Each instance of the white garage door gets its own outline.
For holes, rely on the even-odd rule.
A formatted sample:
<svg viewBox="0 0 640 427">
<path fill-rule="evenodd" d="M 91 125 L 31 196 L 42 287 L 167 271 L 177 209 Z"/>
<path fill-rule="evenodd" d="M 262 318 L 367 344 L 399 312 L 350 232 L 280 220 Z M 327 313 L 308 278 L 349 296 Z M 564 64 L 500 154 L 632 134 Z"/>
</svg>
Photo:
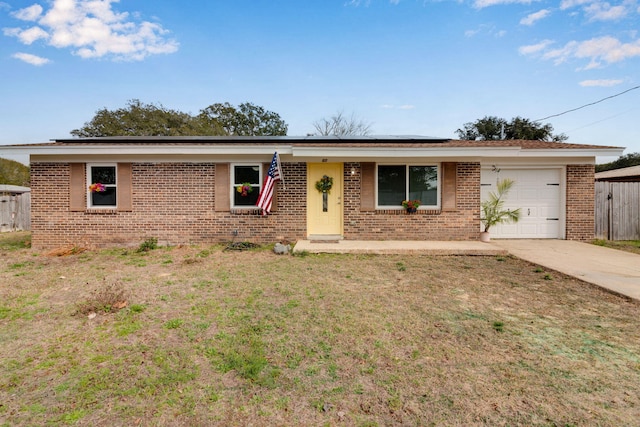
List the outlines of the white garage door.
<svg viewBox="0 0 640 427">
<path fill-rule="evenodd" d="M 561 173 L 562 169 L 501 169 L 497 171 L 490 169 L 483 169 L 481 175 L 481 200 L 486 200 L 489 192 L 495 192 L 497 179 L 511 178 L 515 183 L 505 199 L 505 208 L 515 209 L 521 208 L 521 218 L 519 222 L 514 224 L 500 224 L 492 227 L 490 231 L 492 238 L 562 238 L 563 231 L 561 209 L 562 205 L 561 201 L 562 187 Z"/>
</svg>

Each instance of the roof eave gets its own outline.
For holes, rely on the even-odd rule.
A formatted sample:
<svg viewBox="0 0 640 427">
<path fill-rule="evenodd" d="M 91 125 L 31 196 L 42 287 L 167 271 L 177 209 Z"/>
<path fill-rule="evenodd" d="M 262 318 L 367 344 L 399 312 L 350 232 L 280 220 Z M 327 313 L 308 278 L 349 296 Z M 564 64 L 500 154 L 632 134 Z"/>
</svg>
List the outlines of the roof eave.
<svg viewBox="0 0 640 427">
<path fill-rule="evenodd" d="M 259 156 L 272 154 L 276 150 L 281 156 L 290 156 L 295 159 L 331 158 L 335 159 L 356 160 L 388 158 L 438 158 L 442 157 L 453 158 L 514 157 L 559 158 L 580 157 L 621 156 L 625 148 L 615 147 L 555 148 L 523 148 L 518 146 L 482 147 L 448 147 L 437 144 L 423 147 L 375 146 L 360 147 L 346 146 L 300 146 L 274 141 L 269 144 L 180 144 L 176 145 L 160 144 L 116 144 L 66 145 L 38 144 L 18 146 L 0 146 L 0 151 L 11 154 L 61 157 L 70 156 L 142 156 L 146 155 L 157 156 L 201 155 L 205 156 L 254 155 Z"/>
</svg>

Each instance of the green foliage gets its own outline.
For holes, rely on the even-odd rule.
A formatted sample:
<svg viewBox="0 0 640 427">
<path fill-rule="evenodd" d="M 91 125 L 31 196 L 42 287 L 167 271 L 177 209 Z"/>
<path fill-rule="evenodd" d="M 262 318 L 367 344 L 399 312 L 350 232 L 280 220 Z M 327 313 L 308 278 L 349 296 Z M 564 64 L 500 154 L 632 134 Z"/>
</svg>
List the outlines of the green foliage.
<svg viewBox="0 0 640 427">
<path fill-rule="evenodd" d="M 504 323 L 500 321 L 495 321 L 492 326 L 494 327 L 492 328 L 498 332 L 503 332 L 504 330 Z"/>
<path fill-rule="evenodd" d="M 300 251 L 295 251 L 291 253 L 292 256 L 297 257 L 304 258 L 310 255 L 310 253 L 306 250 L 302 250 Z"/>
<path fill-rule="evenodd" d="M 511 140 L 515 139 L 549 141 L 556 141 L 560 142 L 569 139 L 565 134 L 553 134 L 553 126 L 550 124 L 543 124 L 520 117 L 514 117 L 509 122 L 505 119 L 494 116 L 487 116 L 474 122 L 469 122 L 464 124 L 462 129 L 457 129 L 456 133 L 460 139 L 471 140 Z"/>
<path fill-rule="evenodd" d="M 138 253 L 145 252 L 149 252 L 149 251 L 157 249 L 158 245 L 157 246 L 158 240 L 154 237 L 150 237 L 140 244 L 140 245 L 137 250 Z"/>
<path fill-rule="evenodd" d="M 182 319 L 171 319 L 166 322 L 165 321 L 164 327 L 167 329 L 176 329 L 181 327 L 183 323 L 184 323 Z"/>
<path fill-rule="evenodd" d="M 224 135 L 235 136 L 283 136 L 287 134 L 288 127 L 278 114 L 271 111 L 267 111 L 263 107 L 254 105 L 250 103 L 246 103 L 240 104 L 237 109 L 228 103 L 217 103 L 209 106 L 201 111 L 198 117 L 201 122 L 208 124 L 213 127 L 221 127 L 224 131 Z"/>
<path fill-rule="evenodd" d="M 460 139 L 469 140 L 494 140 L 503 139 L 501 137 L 503 130 L 507 125 L 507 121 L 505 119 L 494 116 L 486 116 L 482 119 L 480 119 L 472 123 L 471 122 L 463 124 L 463 129 L 458 129 L 456 132 Z"/>
<path fill-rule="evenodd" d="M 224 130 L 211 124 L 207 127 L 199 120 L 186 113 L 175 110 L 168 109 L 161 105 L 145 104 L 135 98 L 128 102 L 126 107 L 113 110 L 104 109 L 98 110 L 92 120 L 79 129 L 72 130 L 71 135 L 78 137 L 140 136 L 157 136 L 224 135 Z"/>
<path fill-rule="evenodd" d="M 600 172 L 628 167 L 640 165 L 640 152 L 636 153 L 631 153 L 624 155 L 620 157 L 616 160 L 612 162 L 595 166 L 595 171 Z"/>
<path fill-rule="evenodd" d="M 514 210 L 504 209 L 504 199 L 515 182 L 509 179 L 504 179 L 497 182 L 497 193 L 491 192 L 487 200 L 481 203 L 481 221 L 484 226 L 484 231 L 488 232 L 491 226 L 506 222 L 517 222 L 520 218 L 520 208 Z"/>
<path fill-rule="evenodd" d="M 85 123 L 83 127 L 71 131 L 72 135 L 78 137 L 142 136 L 239 136 L 286 135 L 287 126 L 277 113 L 266 110 L 262 107 L 248 103 L 240 104 L 237 109 L 228 103 L 220 104 L 213 104 L 202 110 L 196 116 L 176 110 L 166 108 L 160 104 L 146 104 L 136 99 L 128 101 L 126 107 L 113 110 L 105 108 L 98 110 L 92 120 Z"/>
<path fill-rule="evenodd" d="M 30 172 L 29 167 L 19 162 L 7 159 L 0 158 L 0 185 L 12 185 L 29 187 L 30 183 Z"/>
</svg>

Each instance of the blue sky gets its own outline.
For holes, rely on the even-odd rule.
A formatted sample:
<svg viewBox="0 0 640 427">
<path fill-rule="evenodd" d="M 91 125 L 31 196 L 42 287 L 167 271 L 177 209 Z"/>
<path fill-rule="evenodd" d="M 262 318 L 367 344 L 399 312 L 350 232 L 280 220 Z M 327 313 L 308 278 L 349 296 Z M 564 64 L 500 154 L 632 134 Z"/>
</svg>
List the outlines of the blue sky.
<svg viewBox="0 0 640 427">
<path fill-rule="evenodd" d="M 313 131 L 313 122 L 341 111 L 371 123 L 373 134 L 420 135 L 454 138 L 456 129 L 485 116 L 543 118 L 612 96 L 640 85 L 640 0 L 461 0 L 192 0 L 181 2 L 173 0 L 0 0 L 0 144 L 35 143 L 69 136 L 69 132 L 90 120 L 98 109 L 124 107 L 130 98 L 192 113 L 218 102 L 251 102 L 278 113 L 289 124 L 289 135 L 303 135 Z M 568 134 L 570 142 L 628 147 L 625 153 L 640 152 L 640 89 L 634 90 L 588 107 L 543 121 L 552 124 L 555 132 Z"/>
</svg>

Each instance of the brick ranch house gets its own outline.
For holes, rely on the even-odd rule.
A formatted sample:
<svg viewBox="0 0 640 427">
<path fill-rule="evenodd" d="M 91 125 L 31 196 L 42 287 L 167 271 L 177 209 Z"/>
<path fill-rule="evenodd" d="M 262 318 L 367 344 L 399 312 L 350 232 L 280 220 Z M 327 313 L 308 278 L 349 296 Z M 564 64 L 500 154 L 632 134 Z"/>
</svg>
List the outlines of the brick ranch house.
<svg viewBox="0 0 640 427">
<path fill-rule="evenodd" d="M 72 244 L 87 247 L 137 245 L 151 236 L 166 244 L 224 242 L 233 239 L 263 243 L 314 238 L 340 238 L 356 240 L 477 240 L 480 229 L 480 202 L 495 186 L 497 179 L 509 177 L 517 181 L 506 202 L 509 207 L 521 207 L 523 217 L 518 223 L 492 228 L 493 238 L 545 238 L 586 240 L 594 237 L 594 165 L 596 156 L 621 156 L 623 148 L 550 142 L 516 140 L 502 141 L 471 141 L 413 137 L 110 137 L 106 138 L 62 139 L 43 144 L 0 146 L 0 154 L 30 154 L 32 194 L 32 247 L 43 249 Z M 263 216 L 254 205 L 274 152 L 280 155 L 284 181 L 277 182 L 271 215 Z M 325 175 L 333 178 L 333 186 L 325 201 L 314 184 Z M 406 214 L 401 205 L 402 199 L 421 199 L 422 205 L 415 214 Z M 107 186 L 106 191 L 97 195 L 89 191 L 89 186 L 98 180 Z M 239 184 L 249 184 L 252 190 L 244 196 L 236 190 Z"/>
</svg>

